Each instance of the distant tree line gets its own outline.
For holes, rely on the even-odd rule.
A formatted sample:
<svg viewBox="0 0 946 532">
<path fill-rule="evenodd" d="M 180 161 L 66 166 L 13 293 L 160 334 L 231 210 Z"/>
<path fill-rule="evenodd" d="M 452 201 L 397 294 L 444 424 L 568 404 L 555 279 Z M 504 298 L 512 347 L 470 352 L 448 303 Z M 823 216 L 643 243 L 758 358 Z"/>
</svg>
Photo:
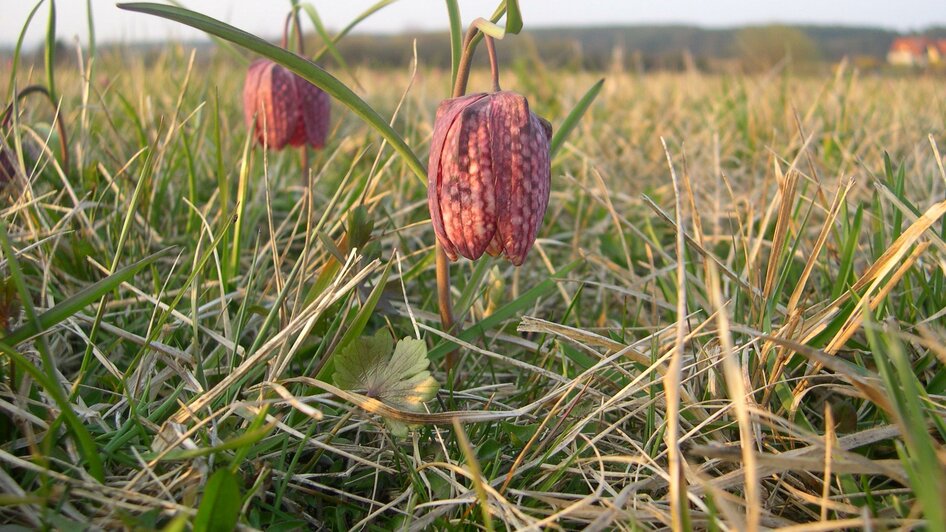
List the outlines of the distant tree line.
<svg viewBox="0 0 946 532">
<path fill-rule="evenodd" d="M 865 63 L 882 63 L 893 40 L 901 34 L 887 29 L 837 26 L 790 26 L 778 25 L 720 29 L 680 26 L 596 27 L 580 28 L 544 28 L 527 31 L 522 38 L 530 43 L 513 47 L 497 46 L 502 61 L 541 60 L 547 67 L 601 70 L 617 67 L 628 69 L 712 69 L 734 64 L 746 69 L 768 68 L 785 61 L 798 65 L 838 61 L 845 57 Z M 408 65 L 412 57 L 412 42 L 416 37 L 419 60 L 426 66 L 448 68 L 450 64 L 449 42 L 446 33 L 427 33 L 416 35 L 349 35 L 339 44 L 339 50 L 349 63 L 379 67 Z M 946 35 L 946 28 L 933 28 L 924 33 L 930 36 Z"/>
<path fill-rule="evenodd" d="M 539 62 L 549 68 L 581 70 L 605 70 L 619 68 L 633 71 L 697 69 L 707 71 L 738 69 L 750 71 L 770 68 L 781 64 L 804 68 L 838 61 L 845 57 L 862 66 L 882 66 L 891 42 L 901 34 L 894 31 L 871 27 L 773 25 L 720 29 L 711 29 L 681 25 L 661 26 L 629 26 L 569 28 L 538 28 L 525 31 L 515 47 L 499 45 L 497 49 L 501 61 L 532 64 Z M 413 43 L 416 38 L 419 61 L 426 67 L 449 68 L 451 59 L 447 33 L 394 34 L 388 35 L 354 33 L 345 37 L 337 47 L 348 64 L 384 68 L 404 68 L 413 58 Z M 162 53 L 163 45 L 133 45 L 148 59 Z M 178 43 L 199 48 L 198 61 L 208 59 L 214 46 L 209 43 Z M 935 27 L 920 34 L 932 38 L 946 38 L 946 27 Z M 42 50 L 36 49 L 24 59 L 41 65 Z M 55 56 L 63 61 L 73 61 L 76 54 L 61 49 Z M 128 50 L 128 45 L 99 46 L 102 52 Z M 310 50 L 322 47 L 318 36 L 310 35 Z M 10 50 L 0 50 L 0 60 L 9 59 Z M 329 67 L 338 67 L 327 54 L 324 60 Z"/>
</svg>

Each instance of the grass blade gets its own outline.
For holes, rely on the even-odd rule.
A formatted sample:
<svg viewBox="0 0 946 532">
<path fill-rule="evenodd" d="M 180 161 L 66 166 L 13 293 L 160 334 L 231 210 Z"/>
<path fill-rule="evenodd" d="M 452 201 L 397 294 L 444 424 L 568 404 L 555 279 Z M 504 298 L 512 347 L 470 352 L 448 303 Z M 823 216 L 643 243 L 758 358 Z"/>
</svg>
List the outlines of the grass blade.
<svg viewBox="0 0 946 532">
<path fill-rule="evenodd" d="M 89 40 L 88 45 L 89 58 L 94 58 L 96 51 L 96 43 L 94 19 L 91 3 L 91 0 L 87 0 L 86 5 L 88 37 Z"/>
<path fill-rule="evenodd" d="M 14 365 L 24 370 L 46 390 L 60 409 L 60 417 L 50 425 L 50 434 L 56 434 L 52 428 L 57 426 L 60 418 L 64 420 L 71 430 L 81 453 L 88 464 L 91 475 L 100 482 L 104 482 L 104 468 L 93 440 L 73 409 L 67 397 L 57 381 L 55 367 L 47 345 L 44 341 L 37 342 L 37 346 L 43 366 L 42 370 L 36 367 L 32 362 L 15 351 L 12 345 L 3 339 L 0 343 L 0 351 L 10 357 Z M 0 248 L 6 258 L 11 277 L 20 297 L 27 316 L 27 324 L 23 327 L 41 328 L 41 316 L 37 316 L 20 267 L 19 262 L 10 242 L 5 223 L 0 220 Z"/>
<path fill-rule="evenodd" d="M 445 0 L 449 18 L 450 37 L 451 49 L 451 87 L 455 84 L 462 52 L 463 33 L 459 6 L 457 0 Z"/>
<path fill-rule="evenodd" d="M 123 283 L 133 278 L 136 274 L 173 250 L 175 248 L 167 248 L 144 258 L 115 272 L 107 277 L 85 288 L 41 314 L 37 319 L 38 325 L 28 322 L 1 339 L 9 345 L 14 346 L 23 341 L 42 333 L 75 314 L 107 293 L 115 289 Z"/>
<path fill-rule="evenodd" d="M 361 90 L 361 86 L 358 82 L 354 72 L 337 49 L 333 40 L 326 29 L 314 6 L 310 3 L 306 3 L 301 6 L 306 12 L 324 43 L 329 53 L 332 57 L 357 85 Z"/>
<path fill-rule="evenodd" d="M 506 12 L 506 32 L 514 34 L 518 34 L 523 28 L 523 21 L 519 7 L 518 0 L 505 0 Z"/>
<path fill-rule="evenodd" d="M 10 76 L 8 84 L 7 95 L 6 100 L 12 100 L 14 95 L 16 75 L 21 55 L 22 45 L 27 31 L 33 18 L 42 4 L 44 0 L 39 0 L 30 12 L 27 17 L 16 43 L 13 54 Z"/>
<path fill-rule="evenodd" d="M 577 125 L 580 120 L 602 89 L 605 80 L 602 78 L 591 87 L 578 102 L 575 107 L 571 110 L 552 137 L 550 144 L 550 157 L 553 158 L 561 147 L 567 137 Z"/>
<path fill-rule="evenodd" d="M 381 0 L 371 6 L 355 18 L 332 39 L 332 43 L 336 44 L 345 36 L 349 33 L 361 22 L 371 15 L 383 8 L 397 1 L 398 0 Z M 326 44 L 313 58 L 313 62 L 319 61 L 329 49 Z"/>
<path fill-rule="evenodd" d="M 494 327 L 506 320 L 516 315 L 533 304 L 536 300 L 549 294 L 556 290 L 557 282 L 585 261 L 577 260 L 560 269 L 552 276 L 544 280 L 525 292 L 516 299 L 499 308 L 493 313 L 456 335 L 460 340 L 471 341 L 476 338 L 484 336 Z M 429 351 L 429 356 L 432 361 L 436 361 L 450 351 L 458 347 L 451 342 L 445 341 Z"/>
<path fill-rule="evenodd" d="M 928 432 L 927 409 L 922 405 L 929 399 L 917 378 L 900 341 L 890 332 L 879 329 L 879 325 L 867 321 L 865 325 L 868 341 L 875 356 L 880 374 L 883 379 L 897 414 L 897 420 L 902 426 L 905 445 L 898 448 L 898 452 L 910 479 L 931 530 L 942 530 L 946 519 L 946 513 L 942 504 L 942 496 L 946 486 L 946 478 L 938 453 L 938 447 Z M 871 313 L 867 310 L 865 317 L 870 321 Z"/>
<path fill-rule="evenodd" d="M 209 479 L 193 525 L 194 532 L 221 532 L 235 530 L 238 519 L 242 500 L 237 477 L 228 468 L 223 468 L 216 471 Z"/>
<path fill-rule="evenodd" d="M 50 95 L 50 99 L 54 102 L 54 106 L 58 104 L 58 99 L 55 84 L 54 75 L 55 59 L 56 37 L 56 17 L 55 0 L 50 0 L 49 16 L 47 26 L 44 55 L 45 61 L 45 67 L 47 82 L 47 89 Z"/>
<path fill-rule="evenodd" d="M 80 451 L 88 464 L 90 474 L 98 481 L 104 482 L 105 473 L 104 467 L 99 455 L 100 451 L 91 436 L 74 411 L 67 399 L 62 389 L 41 370 L 20 354 L 4 341 L 0 339 L 0 351 L 11 359 L 16 366 L 27 373 L 48 392 L 58 406 L 67 425 L 75 438 Z"/>
</svg>

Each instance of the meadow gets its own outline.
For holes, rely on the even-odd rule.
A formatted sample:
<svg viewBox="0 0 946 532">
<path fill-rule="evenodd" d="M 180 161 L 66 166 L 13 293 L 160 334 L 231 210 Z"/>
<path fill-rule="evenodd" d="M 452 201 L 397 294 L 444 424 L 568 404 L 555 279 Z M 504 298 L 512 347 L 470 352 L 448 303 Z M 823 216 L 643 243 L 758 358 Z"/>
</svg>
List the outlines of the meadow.
<svg viewBox="0 0 946 532">
<path fill-rule="evenodd" d="M 30 527 L 207 530 L 229 522 L 244 528 L 419 529 L 744 529 L 758 526 L 799 530 L 918 528 L 941 530 L 946 524 L 943 439 L 946 435 L 946 277 L 946 176 L 939 150 L 946 140 L 944 80 L 921 75 L 879 76 L 839 63 L 814 76 L 781 69 L 749 75 L 556 71 L 536 62 L 505 66 L 503 86 L 528 96 L 532 109 L 557 127 L 590 87 L 604 77 L 602 91 L 552 160 L 552 198 L 535 246 L 521 268 L 492 258 L 455 263 L 452 274 L 457 327 L 444 333 L 438 317 L 433 242 L 425 185 L 375 131 L 336 101 L 326 149 L 311 152 L 307 174 L 296 151 L 266 152 L 250 143 L 240 97 L 250 54 L 223 50 L 198 56 L 185 46 L 169 45 L 153 55 L 113 48 L 54 71 L 72 160 L 65 169 L 49 104 L 38 97 L 20 102 L 4 140 L 22 159 L 22 181 L 6 186 L 2 206 L 2 306 L 8 330 L 0 342 L 0 520 Z M 333 386 L 330 372 L 342 345 L 377 333 L 422 339 L 440 390 L 421 412 L 405 412 L 357 391 Z M 451 90 L 451 72 L 417 65 L 415 69 L 351 69 L 334 73 L 374 107 L 425 162 L 436 106 Z M 23 63 L 16 86 L 44 82 L 43 65 Z M 469 82 L 473 91 L 489 88 L 489 72 L 477 68 Z M 448 373 L 443 361 L 454 348 L 459 358 Z M 347 245 L 367 227 L 360 250 Z M 404 436 L 389 421 L 411 424 Z"/>
</svg>

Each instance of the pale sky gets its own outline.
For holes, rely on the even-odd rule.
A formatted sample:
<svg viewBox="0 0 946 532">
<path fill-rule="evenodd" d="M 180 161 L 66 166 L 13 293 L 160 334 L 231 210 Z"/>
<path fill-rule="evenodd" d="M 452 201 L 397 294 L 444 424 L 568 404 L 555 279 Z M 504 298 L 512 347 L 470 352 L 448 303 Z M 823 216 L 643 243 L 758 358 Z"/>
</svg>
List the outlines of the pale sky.
<svg viewBox="0 0 946 532">
<path fill-rule="evenodd" d="M 946 25 L 946 3 L 940 0 L 583 0 L 520 0 L 526 27 L 619 24 L 654 24 L 677 23 L 716 27 L 775 22 L 878 26 L 903 31 L 920 29 L 933 25 Z M 201 39 L 204 34 L 174 23 L 143 14 L 126 12 L 116 8 L 114 0 L 91 0 L 98 43 Z M 182 0 L 185 6 L 264 37 L 274 37 L 281 33 L 282 23 L 290 4 L 288 0 Z M 447 24 L 446 8 L 441 0 L 401 0 L 372 16 L 361 24 L 358 31 L 397 32 L 446 29 Z M 87 40 L 86 0 L 58 0 L 56 4 L 58 36 L 70 42 L 77 38 L 83 42 Z M 0 0 L 0 47 L 12 46 L 17 39 L 27 15 L 37 0 Z M 377 0 L 307 0 L 316 6 L 326 26 L 338 30 Z M 460 0 L 464 24 L 478 16 L 489 16 L 499 0 Z M 45 4 L 37 14 L 27 35 L 27 48 L 42 43 L 48 10 Z"/>
</svg>

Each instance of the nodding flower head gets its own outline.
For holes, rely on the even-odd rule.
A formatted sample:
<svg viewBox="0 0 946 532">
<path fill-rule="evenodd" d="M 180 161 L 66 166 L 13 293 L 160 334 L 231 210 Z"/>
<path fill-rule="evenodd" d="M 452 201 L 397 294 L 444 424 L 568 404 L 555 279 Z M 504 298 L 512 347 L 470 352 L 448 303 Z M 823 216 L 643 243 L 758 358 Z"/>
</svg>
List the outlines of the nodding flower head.
<svg viewBox="0 0 946 532">
<path fill-rule="evenodd" d="M 527 99 L 512 91 L 489 92 L 444 100 L 437 110 L 428 165 L 428 203 L 435 232 L 449 258 L 456 261 L 459 255 L 475 261 L 485 252 L 495 256 L 503 255 L 515 265 L 521 265 L 534 242 L 548 205 L 550 189 L 550 152 L 551 124 L 530 111 Z"/>
<path fill-rule="evenodd" d="M 307 144 L 315 148 L 320 148 L 324 146 L 328 132 L 330 113 L 329 96 L 319 88 L 280 65 L 268 60 L 257 60 L 249 67 L 243 92 L 245 123 L 253 127 L 256 140 L 270 149 L 280 150 L 287 145 L 300 146 Z"/>
</svg>

